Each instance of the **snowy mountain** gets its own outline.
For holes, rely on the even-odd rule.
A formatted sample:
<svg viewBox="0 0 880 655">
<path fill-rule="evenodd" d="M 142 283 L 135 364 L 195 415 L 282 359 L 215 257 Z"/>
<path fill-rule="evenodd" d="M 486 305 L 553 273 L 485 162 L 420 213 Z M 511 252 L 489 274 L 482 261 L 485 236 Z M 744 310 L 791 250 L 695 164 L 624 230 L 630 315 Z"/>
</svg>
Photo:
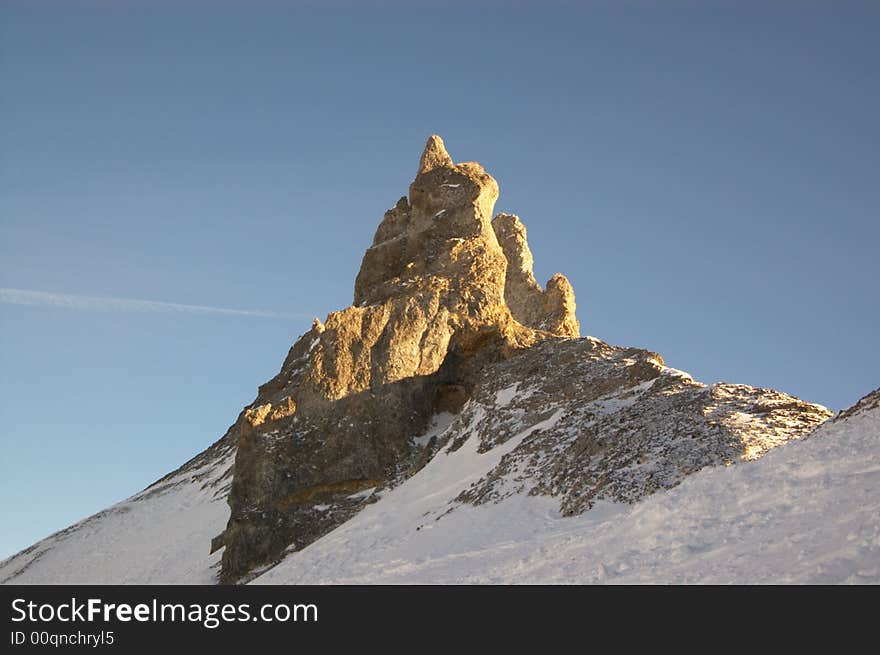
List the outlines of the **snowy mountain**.
<svg viewBox="0 0 880 655">
<path fill-rule="evenodd" d="M 452 452 L 441 451 L 423 469 L 400 486 L 383 493 L 353 519 L 255 579 L 256 584 L 368 583 L 880 583 L 880 389 L 823 424 L 805 438 L 776 449 L 759 460 L 728 467 L 712 467 L 690 476 L 673 489 L 658 492 L 633 505 L 603 501 L 579 516 L 565 517 L 552 497 L 516 493 L 497 503 L 454 503 L 459 493 L 494 468 L 510 448 L 478 453 L 475 440 Z M 210 583 L 216 581 L 220 554 L 208 555 L 210 535 L 223 528 L 229 510 L 224 503 L 223 478 L 229 474 L 229 450 L 210 462 L 203 461 L 136 496 L 47 539 L 0 564 L 0 580 L 5 583 Z"/>
<path fill-rule="evenodd" d="M 478 505 L 461 504 L 448 511 L 458 489 L 486 474 L 506 453 L 479 453 L 474 439 L 455 452 L 441 454 L 399 487 L 389 491 L 352 520 L 257 578 L 256 584 L 331 583 L 712 583 L 716 584 L 799 583 L 880 583 L 880 388 L 852 408 L 825 423 L 805 438 L 778 448 L 759 460 L 729 467 L 710 467 L 686 478 L 675 488 L 655 493 L 633 505 L 604 501 L 577 517 L 564 517 L 551 497 L 514 494 L 497 503 Z"/>
<path fill-rule="evenodd" d="M 667 367 L 659 354 L 580 336 L 573 288 L 563 274 L 554 275 L 543 288 L 536 282 L 524 224 L 512 214 L 492 215 L 498 184 L 478 163 L 454 163 L 438 136 L 429 138 L 408 193 L 384 216 L 362 261 L 352 305 L 317 322 L 293 345 L 279 371 L 216 444 L 141 493 L 40 542 L 0 564 L 0 583 L 591 582 L 875 582 L 880 552 L 878 391 L 832 419 L 827 409 L 780 392 L 737 384 L 704 385 L 683 372 Z"/>
<path fill-rule="evenodd" d="M 132 497 L 50 536 L 0 563 L 0 584 L 210 584 L 216 582 L 220 554 L 209 555 L 212 537 L 222 530 L 229 515 L 226 501 L 235 453 L 234 444 L 226 436 L 185 465 Z"/>
</svg>

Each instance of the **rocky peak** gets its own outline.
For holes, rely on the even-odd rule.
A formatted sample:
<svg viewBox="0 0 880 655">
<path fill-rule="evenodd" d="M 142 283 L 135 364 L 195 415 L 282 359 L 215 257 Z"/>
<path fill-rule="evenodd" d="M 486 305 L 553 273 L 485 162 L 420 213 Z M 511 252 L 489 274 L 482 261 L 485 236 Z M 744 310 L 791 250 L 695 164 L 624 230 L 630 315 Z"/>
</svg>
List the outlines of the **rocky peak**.
<svg viewBox="0 0 880 655">
<path fill-rule="evenodd" d="M 224 573 L 233 578 L 257 563 L 275 556 L 296 539 L 301 543 L 326 527 L 302 499 L 343 496 L 353 489 L 391 479 L 414 453 L 410 438 L 424 430 L 435 411 L 457 412 L 468 400 L 476 374 L 488 364 L 505 359 L 543 340 L 578 335 L 573 289 L 564 276 L 556 275 L 543 291 L 533 280 L 532 259 L 521 223 L 502 214 L 493 225 L 492 214 L 499 191 L 496 181 L 477 162 L 454 163 L 439 135 L 429 137 L 407 195 L 386 212 L 365 255 L 356 279 L 353 306 L 328 315 L 323 325 L 319 321 L 293 345 L 278 375 L 261 388 L 257 400 L 241 415 L 237 430 L 241 434 L 229 500 L 232 511 L 225 537 Z"/>
<path fill-rule="evenodd" d="M 354 304 L 358 307 L 382 301 L 407 289 L 435 286 L 447 287 L 453 295 L 468 291 L 479 301 L 478 314 L 494 304 L 496 313 L 510 313 L 515 321 L 524 326 L 562 336 L 579 336 L 579 326 L 575 313 L 574 292 L 568 280 L 559 273 L 549 280 L 546 292 L 536 283 L 532 270 L 533 258 L 526 239 L 526 229 L 518 217 L 506 213 L 491 218 L 498 191 L 498 184 L 477 162 L 454 164 L 440 136 L 432 135 L 427 141 L 416 178 L 410 186 L 409 196 L 401 198 L 393 208 L 387 211 L 375 234 L 372 245 L 365 254 L 355 285 Z"/>
<path fill-rule="evenodd" d="M 492 215 L 499 185 L 478 163 L 454 163 L 439 137 L 430 137 L 408 194 L 386 212 L 364 257 L 355 285 L 354 305 L 319 320 L 293 345 L 278 375 L 260 388 L 257 400 L 243 411 L 227 438 L 238 445 L 228 499 L 231 511 L 225 532 L 213 540 L 212 548 L 223 548 L 222 580 L 236 581 L 325 535 L 378 497 L 375 490 L 401 484 L 430 461 L 470 444 L 480 454 L 504 446 L 495 466 L 429 520 L 439 520 L 459 504 L 495 502 L 514 492 L 558 497 L 563 515 L 586 512 L 598 498 L 629 503 L 662 488 L 670 488 L 701 467 L 754 459 L 775 446 L 808 433 L 829 415 L 828 410 L 773 391 L 738 385 L 702 385 L 683 373 L 666 367 L 660 355 L 635 348 L 619 348 L 588 337 L 579 340 L 573 288 L 559 273 L 542 288 L 536 282 L 524 224 L 513 214 Z"/>
<path fill-rule="evenodd" d="M 504 272 L 506 263 L 491 226 L 492 211 L 498 195 L 498 184 L 478 163 L 454 164 L 439 136 L 429 137 L 420 161 L 419 172 L 410 186 L 408 198 L 401 198 L 394 208 L 387 211 L 375 234 L 373 242 L 365 254 L 355 285 L 354 306 L 372 304 L 416 290 L 445 287 L 453 294 L 469 289 L 476 293 L 482 306 L 468 308 L 483 312 L 491 304 L 503 304 Z"/>
</svg>

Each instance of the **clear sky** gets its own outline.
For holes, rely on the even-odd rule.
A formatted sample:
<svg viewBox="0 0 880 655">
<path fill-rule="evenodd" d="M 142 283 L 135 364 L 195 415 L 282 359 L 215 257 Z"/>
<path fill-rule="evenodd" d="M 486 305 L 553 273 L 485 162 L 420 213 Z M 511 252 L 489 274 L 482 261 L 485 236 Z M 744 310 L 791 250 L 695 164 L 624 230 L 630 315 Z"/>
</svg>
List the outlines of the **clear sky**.
<svg viewBox="0 0 880 655">
<path fill-rule="evenodd" d="M 219 438 L 266 380 L 276 373 L 291 343 L 319 316 L 349 305 L 360 260 L 384 211 L 406 192 L 427 135 L 440 132 L 456 161 L 479 160 L 500 183 L 498 209 L 518 213 L 527 225 L 540 281 L 561 270 L 573 281 L 583 332 L 610 342 L 649 348 L 699 379 L 773 387 L 840 410 L 880 384 L 878 322 L 880 154 L 880 3 L 796 2 L 442 3 L 343 3 L 46 2 L 41 0 L 0 4 L 0 558 L 137 491 Z M 229 314 L 204 308 L 255 310 Z"/>
</svg>

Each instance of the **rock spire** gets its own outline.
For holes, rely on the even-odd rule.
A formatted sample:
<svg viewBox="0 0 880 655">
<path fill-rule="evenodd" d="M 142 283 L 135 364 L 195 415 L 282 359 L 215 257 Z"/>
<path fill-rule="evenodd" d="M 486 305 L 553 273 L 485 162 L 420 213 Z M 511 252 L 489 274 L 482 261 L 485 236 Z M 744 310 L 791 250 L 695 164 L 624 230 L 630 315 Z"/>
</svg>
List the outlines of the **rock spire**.
<svg viewBox="0 0 880 655">
<path fill-rule="evenodd" d="M 525 229 L 517 217 L 505 214 L 492 218 L 499 191 L 496 181 L 477 162 L 454 163 L 439 135 L 430 136 L 407 194 L 386 212 L 365 255 L 355 282 L 353 305 L 319 320 L 293 345 L 278 375 L 261 388 L 257 399 L 239 418 L 240 439 L 230 496 L 231 516 L 224 537 L 223 571 L 227 579 L 234 579 L 255 565 L 271 560 L 292 544 L 305 544 L 345 517 L 353 492 L 391 480 L 415 455 L 411 437 L 422 432 L 436 411 L 457 412 L 470 396 L 475 375 L 488 364 L 503 360 L 546 339 L 579 336 L 572 286 L 563 275 L 555 275 L 544 290 L 535 282 Z M 337 508 L 332 518 L 314 510 L 314 498 L 333 499 Z"/>
</svg>

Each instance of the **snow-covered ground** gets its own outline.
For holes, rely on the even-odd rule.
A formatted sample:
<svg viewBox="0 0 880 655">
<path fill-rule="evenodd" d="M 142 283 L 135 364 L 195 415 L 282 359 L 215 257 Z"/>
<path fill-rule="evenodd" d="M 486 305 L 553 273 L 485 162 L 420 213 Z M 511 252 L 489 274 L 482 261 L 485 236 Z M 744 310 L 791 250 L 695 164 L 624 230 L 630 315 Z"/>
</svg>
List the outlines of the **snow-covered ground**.
<svg viewBox="0 0 880 655">
<path fill-rule="evenodd" d="M 604 503 L 578 517 L 561 517 L 552 498 L 519 495 L 476 507 L 451 502 L 461 489 L 493 468 L 503 454 L 498 448 L 479 455 L 474 438 L 456 452 L 440 452 L 424 469 L 349 521 L 256 579 L 257 583 L 880 583 L 880 408 L 875 406 L 826 423 L 808 438 L 779 447 L 758 461 L 727 467 L 708 468 L 685 479 L 677 488 L 657 493 L 633 506 Z"/>
<path fill-rule="evenodd" d="M 234 449 L 225 448 L 214 457 L 210 450 L 177 473 L 130 498 L 49 537 L 0 563 L 0 584 L 211 584 L 215 582 L 221 552 L 209 555 L 211 539 L 224 530 L 229 514 L 225 491 L 234 455 Z"/>
<path fill-rule="evenodd" d="M 381 497 L 348 522 L 253 580 L 259 583 L 880 583 L 880 394 L 874 392 L 873 401 L 825 423 L 809 437 L 781 446 L 757 461 L 703 469 L 669 491 L 660 491 L 632 506 L 603 501 L 579 517 L 561 517 L 558 499 L 520 494 L 474 506 L 453 499 L 494 467 L 534 431 L 550 427 L 559 417 L 556 413 L 481 455 L 476 435 L 454 452 L 441 451 L 421 471 Z M 0 563 L 0 583 L 215 583 L 220 552 L 209 555 L 210 539 L 223 531 L 228 515 L 225 494 L 234 450 L 229 446 L 209 452 L 151 488 L 59 533 Z M 449 418 L 441 416 L 432 433 L 446 429 Z"/>
</svg>

